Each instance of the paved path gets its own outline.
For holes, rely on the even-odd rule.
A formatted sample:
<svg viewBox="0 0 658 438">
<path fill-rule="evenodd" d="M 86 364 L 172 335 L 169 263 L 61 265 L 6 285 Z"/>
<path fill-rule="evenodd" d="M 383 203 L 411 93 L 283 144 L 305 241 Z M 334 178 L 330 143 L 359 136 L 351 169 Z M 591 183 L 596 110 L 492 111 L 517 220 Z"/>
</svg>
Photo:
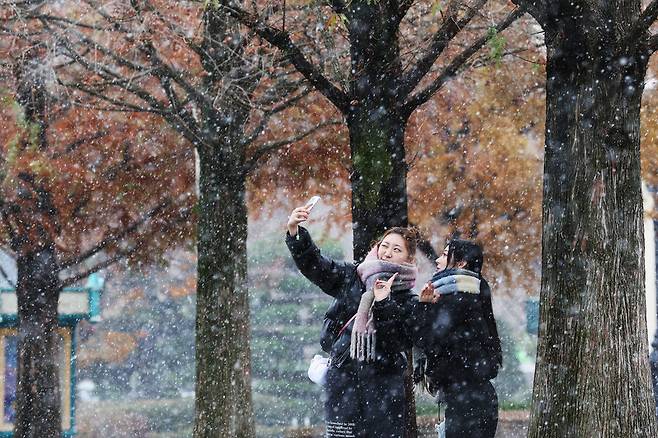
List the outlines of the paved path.
<svg viewBox="0 0 658 438">
<path fill-rule="evenodd" d="M 528 411 L 501 411 L 496 438 L 525 438 L 527 433 Z M 430 417 L 418 417 L 419 433 L 419 438 L 437 437 L 434 428 L 437 419 Z M 322 431 L 314 428 L 290 430 L 283 436 L 290 438 L 322 438 Z"/>
</svg>

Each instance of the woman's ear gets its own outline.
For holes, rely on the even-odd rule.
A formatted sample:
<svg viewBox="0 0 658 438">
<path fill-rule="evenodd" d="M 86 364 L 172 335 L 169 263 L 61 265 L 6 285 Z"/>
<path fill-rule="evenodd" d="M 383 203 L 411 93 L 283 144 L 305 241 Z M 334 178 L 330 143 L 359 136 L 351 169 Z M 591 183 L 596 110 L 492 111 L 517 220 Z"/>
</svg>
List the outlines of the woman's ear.
<svg viewBox="0 0 658 438">
<path fill-rule="evenodd" d="M 464 269 L 467 265 L 466 261 L 463 260 L 458 263 L 457 263 L 456 267 L 460 269 Z"/>
</svg>

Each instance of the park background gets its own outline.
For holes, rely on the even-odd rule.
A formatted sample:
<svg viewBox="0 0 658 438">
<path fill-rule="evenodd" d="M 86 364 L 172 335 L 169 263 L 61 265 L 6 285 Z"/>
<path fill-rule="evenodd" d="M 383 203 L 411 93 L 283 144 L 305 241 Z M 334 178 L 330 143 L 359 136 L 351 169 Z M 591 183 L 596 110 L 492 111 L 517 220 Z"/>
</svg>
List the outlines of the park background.
<svg viewBox="0 0 658 438">
<path fill-rule="evenodd" d="M 545 69 L 541 42 L 518 43 L 518 34 L 527 34 L 533 23 L 523 22 L 508 35 L 493 35 L 465 71 L 449 82 L 411 118 L 406 135 L 410 221 L 421 229 L 436 251 L 451 235 L 473 236 L 483 244 L 487 256 L 484 273 L 494 289 L 494 308 L 503 342 L 505 367 L 496 381 L 502 411 L 525 412 L 529 408 L 537 338 L 527 331 L 526 300 L 538 297 L 541 260 L 541 193 L 544 137 Z M 280 436 L 297 428 L 314 427 L 322 421 L 321 392 L 305 375 L 310 357 L 319 352 L 318 337 L 323 314 L 331 301 L 297 273 L 284 245 L 284 226 L 288 212 L 316 193 L 322 197 L 309 223 L 310 232 L 325 254 L 340 259 L 351 259 L 349 147 L 346 129 L 325 122 L 331 110 L 321 98 L 311 93 L 276 119 L 264 136 L 273 138 L 310 124 L 312 131 L 305 138 L 282 147 L 266 157 L 248 179 L 247 204 L 249 209 L 248 278 L 251 315 L 251 346 L 255 420 L 259 436 Z M 192 436 L 195 365 L 194 339 L 196 256 L 190 223 L 181 222 L 180 229 L 164 228 L 152 239 L 158 239 L 155 251 L 120 261 L 99 273 L 105 280 L 100 323 L 80 323 L 78 352 L 78 428 L 80 436 L 155 436 Z M 184 138 L 166 123 L 151 115 L 98 111 L 66 106 L 49 126 L 51 138 L 67 145 L 91 126 L 104 126 L 107 132 L 100 139 L 90 140 L 70 162 L 59 156 L 42 175 L 67 176 L 57 183 L 84 182 L 83 170 L 120 168 L 133 158 L 136 162 L 113 185 L 92 184 L 86 188 L 104 209 L 110 208 L 117 197 L 128 204 L 144 202 L 145 193 L 176 196 L 186 208 L 197 196 L 196 157 Z M 642 112 L 642 168 L 649 198 L 654 197 L 658 186 L 658 66 L 654 58 L 647 75 Z M 6 155 L 12 151 L 12 140 L 21 129 L 11 80 L 5 78 L 0 109 L 3 128 L 0 137 Z M 430 398 L 417 394 L 419 415 L 432 415 L 436 410 Z M 6 163 L 39 170 L 39 162 L 31 156 Z M 430 259 L 419 256 L 423 276 L 428 279 L 433 269 Z M 95 234 L 86 224 L 80 231 L 80 241 Z M 6 267 L 10 281 L 14 279 L 9 261 Z"/>
</svg>

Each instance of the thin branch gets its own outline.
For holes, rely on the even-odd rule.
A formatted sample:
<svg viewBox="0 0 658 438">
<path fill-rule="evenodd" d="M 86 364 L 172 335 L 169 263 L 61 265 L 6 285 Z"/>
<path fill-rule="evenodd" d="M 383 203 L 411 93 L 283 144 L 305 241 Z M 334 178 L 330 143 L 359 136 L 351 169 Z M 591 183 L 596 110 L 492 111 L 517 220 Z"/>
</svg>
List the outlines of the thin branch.
<svg viewBox="0 0 658 438">
<path fill-rule="evenodd" d="M 649 38 L 648 48 L 651 54 L 652 54 L 657 51 L 658 51 L 658 34 L 654 34 Z"/>
<path fill-rule="evenodd" d="M 434 81 L 424 89 L 409 98 L 407 102 L 402 105 L 401 114 L 408 116 L 417 108 L 426 102 L 449 80 L 456 75 L 459 70 L 464 66 L 468 59 L 480 50 L 489 40 L 489 36 L 485 35 L 478 39 L 470 46 L 455 57 L 452 61 Z M 515 20 L 525 13 L 524 8 L 517 8 L 498 24 L 494 28 L 497 33 L 501 32 L 511 25 Z"/>
<path fill-rule="evenodd" d="M 34 19 L 42 21 L 59 22 L 90 30 L 103 31 L 110 31 L 113 29 L 100 27 L 70 19 L 63 17 L 55 16 L 48 14 L 31 14 L 26 16 L 22 18 L 29 19 Z"/>
<path fill-rule="evenodd" d="M 0 266 L 0 273 L 5 280 L 11 287 L 16 288 L 16 284 L 12 281 L 7 273 L 2 266 L 1 264 Z"/>
<path fill-rule="evenodd" d="M 399 2 L 398 9 L 398 23 L 404 18 L 408 11 L 414 3 L 415 0 L 403 0 Z"/>
<path fill-rule="evenodd" d="M 650 30 L 649 29 L 658 18 L 658 0 L 653 0 L 642 13 L 639 18 L 636 26 L 640 26 L 642 32 Z"/>
<path fill-rule="evenodd" d="M 76 89 L 114 105 L 117 108 L 107 109 L 111 111 L 136 112 L 144 112 L 164 115 L 166 111 L 161 107 L 154 108 L 152 107 L 144 107 L 129 103 L 122 100 L 112 98 L 101 93 L 91 88 L 84 86 L 79 82 L 64 82 L 58 79 L 58 84 L 71 89 Z M 83 106 L 85 105 L 78 104 L 78 106 Z"/>
<path fill-rule="evenodd" d="M 118 253 L 114 256 L 104 261 L 99 263 L 93 267 L 81 273 L 72 276 L 65 279 L 61 280 L 62 287 L 67 287 L 78 282 L 83 279 L 94 273 L 106 268 L 119 261 L 131 255 L 137 251 L 141 246 L 136 246 L 127 251 Z"/>
<path fill-rule="evenodd" d="M 15 253 L 17 253 L 18 243 L 18 236 L 12 224 L 7 211 L 3 208 L 1 213 L 3 222 L 5 226 L 8 235 L 10 239 L 10 245 Z"/>
<path fill-rule="evenodd" d="M 82 262 L 106 248 L 110 245 L 117 242 L 135 231 L 143 224 L 160 212 L 169 205 L 171 204 L 171 200 L 167 200 L 157 206 L 156 206 L 130 225 L 119 232 L 108 236 L 96 244 L 95 246 L 81 254 L 68 260 L 63 261 L 60 265 L 61 269 L 66 269 Z"/>
<path fill-rule="evenodd" d="M 72 31 L 88 48 L 97 50 L 109 57 L 116 62 L 118 66 L 125 67 L 141 73 L 145 76 L 154 76 L 159 77 L 166 75 L 178 84 L 201 105 L 207 110 L 212 111 L 213 107 L 211 99 L 196 90 L 197 89 L 184 79 L 184 75 L 162 60 L 154 46 L 148 42 L 135 44 L 143 55 L 151 61 L 152 69 L 145 66 L 131 61 L 122 56 L 118 55 L 112 50 L 108 48 L 96 41 L 89 38 L 80 32 Z M 117 30 L 127 35 L 130 33 L 129 29 L 119 25 Z M 111 17 L 106 14 L 99 12 L 102 17 L 111 22 Z M 71 41 L 66 38 L 68 52 L 72 50 L 70 47 Z M 130 83 L 136 77 L 123 79 Z M 93 63 L 97 66 L 103 64 Z M 110 83 L 116 85 L 115 81 Z"/>
<path fill-rule="evenodd" d="M 78 42 L 82 43 L 90 50 L 96 50 L 114 60 L 118 65 L 141 73 L 147 71 L 148 71 L 147 67 L 133 62 L 122 56 L 117 55 L 114 51 L 108 48 L 96 41 L 89 38 L 84 34 L 82 32 L 76 31 L 70 28 L 61 26 L 59 23 L 54 24 L 64 31 L 72 32 L 79 40 Z M 65 43 L 68 50 L 72 50 L 70 47 L 77 45 L 68 38 L 61 36 L 57 36 L 58 41 Z"/>
<path fill-rule="evenodd" d="M 434 35 L 431 43 L 426 53 L 416 64 L 412 69 L 405 74 L 401 80 L 401 85 L 399 95 L 405 97 L 417 86 L 422 79 L 429 71 L 437 59 L 443 52 L 450 42 L 473 18 L 486 3 L 489 0 L 477 0 L 476 4 L 469 8 L 467 12 L 461 19 L 457 20 L 458 11 L 457 8 L 445 19 L 443 24 Z"/>
<path fill-rule="evenodd" d="M 520 8 L 524 9 L 539 23 L 542 28 L 545 28 L 547 21 L 547 2 L 542 1 L 538 0 L 512 0 L 512 3 L 516 5 Z"/>
<path fill-rule="evenodd" d="M 268 110 L 265 110 L 263 115 L 257 126 L 252 130 L 250 134 L 244 136 L 243 140 L 240 143 L 241 147 L 246 147 L 258 138 L 266 128 L 272 116 L 291 107 L 313 91 L 310 89 L 306 89 L 291 98 Z"/>
<path fill-rule="evenodd" d="M 321 123 L 317 126 L 295 136 L 282 140 L 265 143 L 256 150 L 249 161 L 245 164 L 243 173 L 246 175 L 250 173 L 256 166 L 259 159 L 266 155 L 286 146 L 302 140 L 316 132 L 328 126 L 337 125 L 341 125 L 343 122 L 336 120 L 332 120 L 330 121 Z"/>
<path fill-rule="evenodd" d="M 206 110 L 203 112 L 215 113 L 212 100 L 207 96 L 200 92 L 192 85 L 183 79 L 183 74 L 164 62 L 160 57 L 152 44 L 147 43 L 144 45 L 140 45 L 140 50 L 151 60 L 152 64 L 156 69 L 155 71 L 161 71 L 183 88 L 189 95 L 194 97 L 195 101 Z"/>
<path fill-rule="evenodd" d="M 280 79 L 271 87 L 264 94 L 266 95 L 254 100 L 253 108 L 260 109 L 276 104 L 281 101 L 282 96 L 286 96 L 291 94 L 295 91 L 301 89 L 302 85 L 306 83 L 306 78 L 300 78 L 299 80 L 291 81 Z"/>
<path fill-rule="evenodd" d="M 52 159 L 56 159 L 60 158 L 66 154 L 70 153 L 85 143 L 90 142 L 103 137 L 107 135 L 109 131 L 101 130 L 90 136 L 81 138 L 71 143 L 64 148 L 64 152 L 58 152 L 54 153 L 51 157 Z"/>
<path fill-rule="evenodd" d="M 106 268 L 119 261 L 130 256 L 145 246 L 149 241 L 149 239 L 142 239 L 131 248 L 127 250 L 117 252 L 115 255 L 82 272 L 62 280 L 61 283 L 64 287 L 70 286 L 94 273 Z M 173 226 L 183 221 L 188 219 L 193 210 L 192 208 L 188 208 L 182 211 L 178 219 L 169 224 L 169 227 Z"/>
<path fill-rule="evenodd" d="M 274 46 L 282 50 L 300 73 L 305 76 L 310 83 L 339 109 L 343 114 L 347 114 L 349 110 L 349 97 L 345 92 L 332 83 L 304 56 L 299 47 L 293 43 L 288 32 L 285 32 L 272 27 L 267 24 L 260 21 L 257 16 L 253 15 L 234 5 L 222 5 L 226 10 L 241 23 Z"/>
<path fill-rule="evenodd" d="M 95 62 L 91 62 L 81 56 L 71 47 L 67 45 L 65 47 L 68 53 L 68 56 L 75 60 L 83 67 L 89 71 L 97 74 L 106 80 L 116 79 L 114 85 L 127 91 L 149 104 L 151 108 L 156 108 L 163 109 L 162 104 L 146 90 L 133 84 L 131 81 L 110 70 L 107 66 Z"/>
</svg>

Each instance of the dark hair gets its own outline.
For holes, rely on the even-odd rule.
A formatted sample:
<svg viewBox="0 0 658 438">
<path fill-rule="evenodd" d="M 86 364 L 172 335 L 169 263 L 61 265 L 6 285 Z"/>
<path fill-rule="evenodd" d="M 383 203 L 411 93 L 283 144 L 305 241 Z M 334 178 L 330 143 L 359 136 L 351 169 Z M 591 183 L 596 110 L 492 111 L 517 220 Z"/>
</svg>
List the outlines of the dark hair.
<svg viewBox="0 0 658 438">
<path fill-rule="evenodd" d="M 478 274 L 481 274 L 483 263 L 483 252 L 481 246 L 474 242 L 468 240 L 458 239 L 451 239 L 448 243 L 447 267 L 454 266 L 462 261 L 466 263 L 465 268 Z"/>
<path fill-rule="evenodd" d="M 405 240 L 407 252 L 408 250 L 411 259 L 414 257 L 417 249 L 418 243 L 420 240 L 420 233 L 417 228 L 413 227 L 394 227 L 385 231 L 381 238 L 377 241 L 376 245 L 379 246 L 379 245 L 385 237 L 391 234 L 398 234 Z"/>
<path fill-rule="evenodd" d="M 488 331 L 487 344 L 498 365 L 502 367 L 502 350 L 492 306 L 491 290 L 487 282 L 483 279 L 481 274 L 484 258 L 482 249 L 480 245 L 472 241 L 460 239 L 453 239 L 448 242 L 447 266 L 450 267 L 462 261 L 466 262 L 465 269 L 469 270 L 478 274 L 481 280 L 479 297 Z"/>
</svg>

